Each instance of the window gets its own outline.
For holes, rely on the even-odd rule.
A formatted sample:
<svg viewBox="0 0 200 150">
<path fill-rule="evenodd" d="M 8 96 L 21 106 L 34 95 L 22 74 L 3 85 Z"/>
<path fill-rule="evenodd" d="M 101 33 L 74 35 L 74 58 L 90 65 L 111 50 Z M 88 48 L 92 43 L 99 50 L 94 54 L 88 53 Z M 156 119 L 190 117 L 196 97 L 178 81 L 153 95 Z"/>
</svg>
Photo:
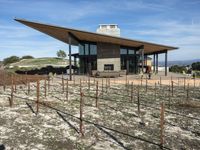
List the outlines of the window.
<svg viewBox="0 0 200 150">
<path fill-rule="evenodd" d="M 134 50 L 129 49 L 128 52 L 128 54 L 134 54 Z"/>
<path fill-rule="evenodd" d="M 101 25 L 102 30 L 103 29 L 106 29 L 107 27 L 107 25 Z"/>
<path fill-rule="evenodd" d="M 104 70 L 114 70 L 114 64 L 105 64 L 104 66 Z"/>
<path fill-rule="evenodd" d="M 90 44 L 90 55 L 97 55 L 97 46 L 93 44 Z"/>
<path fill-rule="evenodd" d="M 116 28 L 116 26 L 114 25 L 110 25 L 110 28 Z"/>
<path fill-rule="evenodd" d="M 137 52 L 136 50 L 136 54 L 140 54 L 140 53 L 139 49 Z"/>
<path fill-rule="evenodd" d="M 85 45 L 79 44 L 79 55 L 84 55 L 84 46 Z"/>
<path fill-rule="evenodd" d="M 121 48 L 120 50 L 120 54 L 127 54 L 127 49 Z"/>
<path fill-rule="evenodd" d="M 89 55 L 89 44 L 85 44 L 85 55 Z"/>
</svg>

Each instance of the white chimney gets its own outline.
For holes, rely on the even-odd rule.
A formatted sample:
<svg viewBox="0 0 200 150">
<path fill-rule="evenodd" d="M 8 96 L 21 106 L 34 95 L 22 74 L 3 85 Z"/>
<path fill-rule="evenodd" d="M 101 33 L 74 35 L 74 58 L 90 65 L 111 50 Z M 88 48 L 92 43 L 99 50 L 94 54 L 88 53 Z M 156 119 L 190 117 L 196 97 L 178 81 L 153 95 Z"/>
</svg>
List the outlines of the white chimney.
<svg viewBox="0 0 200 150">
<path fill-rule="evenodd" d="M 105 34 L 115 36 L 120 36 L 120 27 L 119 29 L 117 24 L 100 24 L 97 30 L 97 33 Z"/>
</svg>

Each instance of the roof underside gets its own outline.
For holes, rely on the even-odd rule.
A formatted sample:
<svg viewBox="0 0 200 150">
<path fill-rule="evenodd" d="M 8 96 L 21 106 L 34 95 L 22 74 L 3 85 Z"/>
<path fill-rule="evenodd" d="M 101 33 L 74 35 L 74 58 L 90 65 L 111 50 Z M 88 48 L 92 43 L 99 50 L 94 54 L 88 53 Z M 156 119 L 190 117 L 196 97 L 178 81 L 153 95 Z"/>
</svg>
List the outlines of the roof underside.
<svg viewBox="0 0 200 150">
<path fill-rule="evenodd" d="M 177 47 L 168 46 L 157 44 L 129 39 L 107 35 L 96 33 L 84 31 L 73 29 L 45 24 L 34 22 L 24 20 L 20 19 L 14 19 L 17 21 L 23 24 L 35 29 L 48 35 L 59 40 L 64 42 L 68 44 L 69 33 L 73 34 L 76 37 L 81 41 L 96 42 L 103 42 L 108 43 L 117 44 L 121 46 L 136 47 L 144 46 L 144 52 L 145 54 L 149 54 L 169 50 L 177 49 Z M 76 41 L 72 39 L 72 45 L 78 45 L 77 41 Z"/>
</svg>

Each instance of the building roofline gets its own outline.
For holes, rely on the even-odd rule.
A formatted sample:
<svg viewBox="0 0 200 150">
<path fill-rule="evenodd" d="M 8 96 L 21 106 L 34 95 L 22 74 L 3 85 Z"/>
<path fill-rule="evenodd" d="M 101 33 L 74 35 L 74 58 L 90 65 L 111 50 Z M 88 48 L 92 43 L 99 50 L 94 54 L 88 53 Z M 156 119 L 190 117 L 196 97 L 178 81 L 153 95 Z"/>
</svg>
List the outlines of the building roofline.
<svg viewBox="0 0 200 150">
<path fill-rule="evenodd" d="M 86 33 L 96 35 L 107 37 L 114 38 L 116 39 L 129 41 L 136 42 L 140 43 L 153 45 L 155 46 L 166 47 L 167 50 L 171 50 L 178 49 L 178 47 L 171 46 L 160 44 L 149 42 L 144 41 L 140 40 L 131 39 L 129 38 L 121 37 L 110 35 L 104 34 L 93 32 L 82 30 L 71 28 L 64 27 L 62 26 L 58 26 L 50 24 L 46 24 L 39 22 L 27 21 L 29 20 L 15 18 L 14 20 L 24 24 L 23 22 L 34 23 L 42 25 L 46 25 L 52 27 L 64 29 L 78 32 Z"/>
</svg>

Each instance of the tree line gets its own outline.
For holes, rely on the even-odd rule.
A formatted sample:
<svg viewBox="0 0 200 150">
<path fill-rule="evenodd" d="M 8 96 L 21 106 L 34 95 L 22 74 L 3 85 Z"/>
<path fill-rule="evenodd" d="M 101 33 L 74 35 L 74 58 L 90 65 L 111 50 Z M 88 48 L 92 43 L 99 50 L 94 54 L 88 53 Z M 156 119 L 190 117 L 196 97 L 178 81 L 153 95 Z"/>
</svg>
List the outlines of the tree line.
<svg viewBox="0 0 200 150">
<path fill-rule="evenodd" d="M 184 66 L 174 65 L 169 68 L 170 73 L 171 72 L 180 73 L 191 73 L 193 71 L 200 71 L 200 62 L 194 62 L 196 63 L 192 63 L 191 66 L 187 65 L 188 66 Z"/>
</svg>

